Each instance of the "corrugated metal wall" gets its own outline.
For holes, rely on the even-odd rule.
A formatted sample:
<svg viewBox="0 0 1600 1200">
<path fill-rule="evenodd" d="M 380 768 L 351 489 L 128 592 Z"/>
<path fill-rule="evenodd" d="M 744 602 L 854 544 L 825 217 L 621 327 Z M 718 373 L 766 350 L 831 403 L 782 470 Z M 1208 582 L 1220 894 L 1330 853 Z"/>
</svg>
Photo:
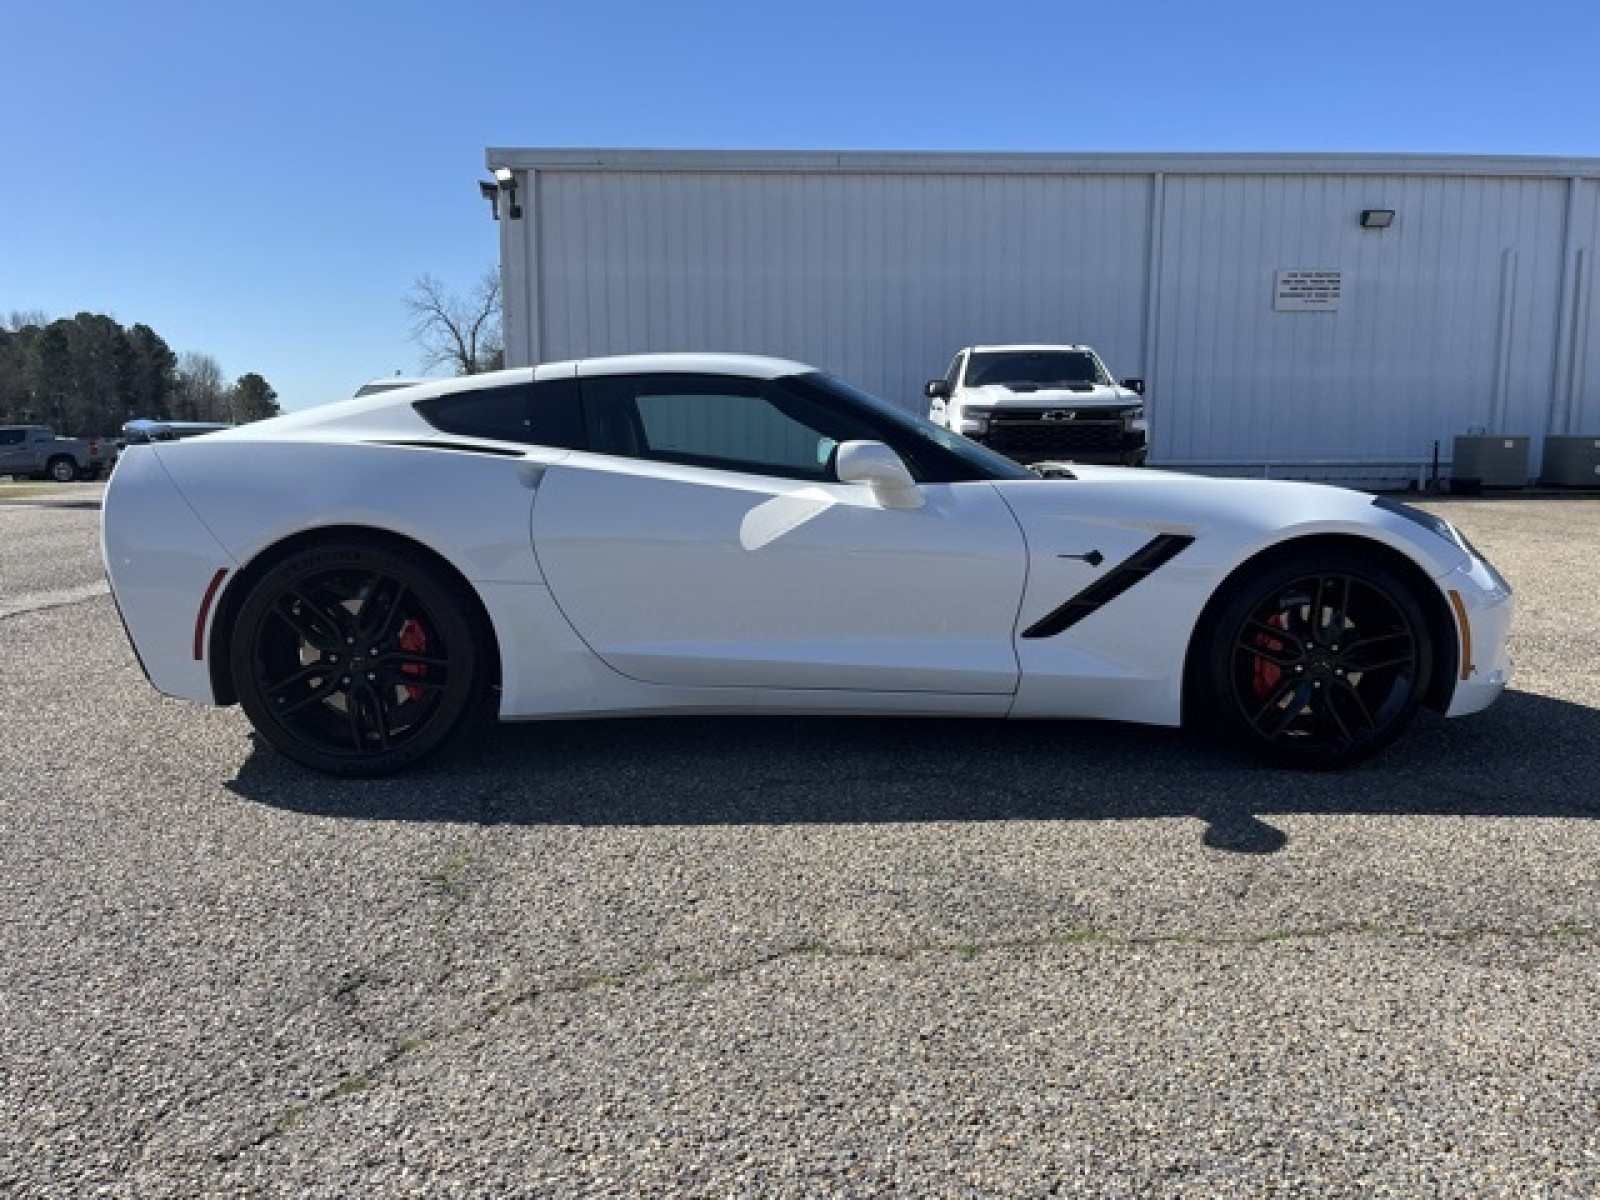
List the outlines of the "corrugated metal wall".
<svg viewBox="0 0 1600 1200">
<path fill-rule="evenodd" d="M 1096 345 L 1119 376 L 1146 375 L 1156 461 L 1296 464 L 1325 460 L 1426 459 L 1433 443 L 1472 430 L 1533 434 L 1600 431 L 1600 317 L 1593 302 L 1600 182 L 1590 178 L 1441 171 L 1362 173 L 1346 170 L 1160 170 L 1005 169 L 991 173 L 961 157 L 947 170 L 782 168 L 781 156 L 720 156 L 728 162 L 653 166 L 539 162 L 539 152 L 493 152 L 521 166 L 532 222 L 502 222 L 511 362 L 654 350 L 725 350 L 775 354 L 814 363 L 912 409 L 922 409 L 921 382 L 942 374 L 956 348 L 983 342 L 1082 341 Z M 1272 302 L 1276 271 L 1302 268 L 1339 270 L 1343 294 L 1336 312 L 1275 312 Z M 1395 209 L 1395 225 L 1383 232 L 1360 229 L 1357 216 L 1365 208 Z"/>
<path fill-rule="evenodd" d="M 1557 355 L 1561 394 L 1559 406 L 1564 419 L 1552 427 L 1552 431 L 1586 435 L 1600 431 L 1600 286 L 1595 282 L 1600 254 L 1600 180 L 1574 181 L 1573 234 L 1569 241 L 1569 335 L 1563 342 L 1564 353 Z"/>
<path fill-rule="evenodd" d="M 1553 382 L 1566 185 L 1562 180 L 1275 176 L 1194 176 L 1166 181 L 1157 378 L 1163 403 L 1152 405 L 1152 439 L 1167 459 L 1280 460 L 1425 456 L 1433 442 L 1475 428 L 1542 433 Z M 1294 268 L 1331 268 L 1343 273 L 1338 312 L 1277 312 L 1271 304 L 1276 270 Z M 1395 225 L 1383 231 L 1361 229 L 1357 214 L 1370 207 L 1396 210 Z M 1510 305 L 1510 327 L 1502 326 L 1503 301 Z"/>
<path fill-rule="evenodd" d="M 775 354 L 815 364 L 909 407 L 921 407 L 921 382 L 942 374 L 955 350 L 974 341 L 1093 340 L 1116 364 L 1137 360 L 1143 335 L 1149 182 L 1139 178 L 977 177 L 596 172 L 547 174 L 540 179 L 543 310 L 541 357 L 546 360 L 626 351 L 721 350 Z"/>
</svg>

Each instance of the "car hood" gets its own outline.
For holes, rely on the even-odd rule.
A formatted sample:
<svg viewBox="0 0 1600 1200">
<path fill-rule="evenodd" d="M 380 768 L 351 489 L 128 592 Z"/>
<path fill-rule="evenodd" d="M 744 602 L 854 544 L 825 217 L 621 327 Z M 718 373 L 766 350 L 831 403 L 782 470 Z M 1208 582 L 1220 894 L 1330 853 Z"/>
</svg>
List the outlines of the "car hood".
<svg viewBox="0 0 1600 1200">
<path fill-rule="evenodd" d="M 1139 403 L 1139 395 L 1118 386 L 1108 385 L 1082 385 L 1078 387 L 995 384 L 963 389 L 959 397 L 963 404 L 994 408 L 1057 409 L 1121 407 Z"/>
<path fill-rule="evenodd" d="M 1032 544 L 1051 545 L 1057 540 L 1048 530 L 1064 521 L 1193 536 L 1205 543 L 1214 539 L 1237 554 L 1236 561 L 1288 538 L 1324 535 L 1354 535 L 1381 541 L 1405 553 L 1435 578 L 1469 561 L 1461 547 L 1374 503 L 1372 495 L 1355 490 L 1307 482 L 1206 477 L 1154 469 L 1068 464 L 1073 478 L 995 482 Z"/>
</svg>

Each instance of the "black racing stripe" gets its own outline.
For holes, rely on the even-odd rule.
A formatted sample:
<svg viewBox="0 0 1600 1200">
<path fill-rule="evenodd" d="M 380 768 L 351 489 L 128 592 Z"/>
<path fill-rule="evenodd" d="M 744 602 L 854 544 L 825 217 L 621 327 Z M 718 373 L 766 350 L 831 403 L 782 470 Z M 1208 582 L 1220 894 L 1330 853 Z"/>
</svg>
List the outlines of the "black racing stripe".
<svg viewBox="0 0 1600 1200">
<path fill-rule="evenodd" d="M 1128 590 L 1172 559 L 1195 540 L 1191 535 L 1162 534 L 1157 536 L 1120 564 L 1111 572 L 1074 596 L 1021 634 L 1024 639 L 1048 638 L 1061 633 Z"/>
<path fill-rule="evenodd" d="M 367 444 L 406 448 L 412 448 L 449 451 L 507 457 L 525 457 L 523 452 L 500 447 L 431 440 L 400 440 L 372 439 Z"/>
</svg>

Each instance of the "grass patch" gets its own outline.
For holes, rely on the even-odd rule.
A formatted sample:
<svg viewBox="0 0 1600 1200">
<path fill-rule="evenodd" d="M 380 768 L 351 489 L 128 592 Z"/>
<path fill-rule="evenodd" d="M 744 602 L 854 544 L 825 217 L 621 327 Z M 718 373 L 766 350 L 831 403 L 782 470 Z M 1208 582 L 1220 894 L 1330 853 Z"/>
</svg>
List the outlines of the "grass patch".
<svg viewBox="0 0 1600 1200">
<path fill-rule="evenodd" d="M 471 855 L 464 849 L 458 849 L 436 868 L 431 877 L 432 881 L 441 886 L 444 891 L 452 895 L 460 895 L 465 889 L 461 879 L 472 861 Z"/>
<path fill-rule="evenodd" d="M 1058 936 L 1054 939 L 1058 944 L 1067 945 L 1112 941 L 1112 936 L 1104 931 L 1092 928 L 1081 928 Z"/>
<path fill-rule="evenodd" d="M 6 481 L 0 480 L 0 499 L 43 496 L 63 493 L 66 486 L 51 482 L 21 481 L 14 480 Z"/>
</svg>

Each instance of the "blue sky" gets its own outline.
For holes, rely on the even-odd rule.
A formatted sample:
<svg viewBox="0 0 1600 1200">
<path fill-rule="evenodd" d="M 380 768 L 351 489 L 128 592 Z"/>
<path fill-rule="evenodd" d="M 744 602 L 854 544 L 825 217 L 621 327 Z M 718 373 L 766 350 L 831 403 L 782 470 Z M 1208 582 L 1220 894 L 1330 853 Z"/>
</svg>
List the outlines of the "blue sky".
<svg viewBox="0 0 1600 1200">
<path fill-rule="evenodd" d="M 488 2 L 214 3 L 0 0 L 0 310 L 99 311 L 156 327 L 176 350 L 211 353 L 229 376 L 260 371 L 290 409 L 348 396 L 364 379 L 418 368 L 401 297 L 425 271 L 464 291 L 497 257 L 496 231 L 477 189 L 486 145 L 791 149 L 1126 151 L 1391 151 L 1600 156 L 1600 3 L 1332 3 L 1103 0 L 1099 3 L 760 3 Z"/>
</svg>

